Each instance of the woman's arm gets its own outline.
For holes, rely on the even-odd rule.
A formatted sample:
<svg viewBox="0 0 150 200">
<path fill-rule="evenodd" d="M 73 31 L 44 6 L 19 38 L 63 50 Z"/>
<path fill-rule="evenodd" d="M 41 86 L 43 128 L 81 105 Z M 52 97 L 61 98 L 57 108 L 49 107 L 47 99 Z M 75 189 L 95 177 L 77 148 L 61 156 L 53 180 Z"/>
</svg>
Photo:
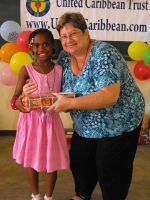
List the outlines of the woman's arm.
<svg viewBox="0 0 150 200">
<path fill-rule="evenodd" d="M 48 107 L 48 111 L 62 112 L 68 110 L 74 109 L 87 110 L 91 110 L 95 109 L 104 108 L 116 103 L 119 97 L 120 91 L 120 83 L 116 83 L 105 87 L 96 92 L 93 93 L 85 96 L 79 97 L 73 99 L 67 98 L 63 96 L 58 94 L 59 93 L 54 93 L 58 98 L 58 99 L 49 109 Z"/>
<path fill-rule="evenodd" d="M 29 82 L 31 83 L 26 83 L 23 87 L 23 94 L 26 96 L 30 95 L 36 90 L 37 86 L 37 84 L 33 82 Z"/>
</svg>

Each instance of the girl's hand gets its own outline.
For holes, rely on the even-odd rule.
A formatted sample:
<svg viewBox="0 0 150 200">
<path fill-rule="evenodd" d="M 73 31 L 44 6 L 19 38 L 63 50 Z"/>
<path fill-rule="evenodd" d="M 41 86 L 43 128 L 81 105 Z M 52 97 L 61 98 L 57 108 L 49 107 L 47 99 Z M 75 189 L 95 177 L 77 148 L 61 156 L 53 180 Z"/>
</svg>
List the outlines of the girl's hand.
<svg viewBox="0 0 150 200">
<path fill-rule="evenodd" d="M 19 96 L 16 101 L 15 104 L 15 106 L 17 109 L 18 110 L 21 112 L 27 113 L 30 111 L 27 111 L 25 106 L 22 104 L 22 100 L 23 96 Z"/>
<path fill-rule="evenodd" d="M 30 83 L 32 82 L 25 84 L 23 87 L 23 94 L 26 96 L 30 95 L 35 91 L 37 87 L 36 83 L 32 83 L 34 82 Z"/>
<path fill-rule="evenodd" d="M 57 93 L 53 93 L 58 99 L 57 100 L 54 104 L 47 109 L 47 111 L 61 112 L 65 111 L 70 110 L 71 100 L 71 98 L 64 97 L 63 95 Z"/>
</svg>

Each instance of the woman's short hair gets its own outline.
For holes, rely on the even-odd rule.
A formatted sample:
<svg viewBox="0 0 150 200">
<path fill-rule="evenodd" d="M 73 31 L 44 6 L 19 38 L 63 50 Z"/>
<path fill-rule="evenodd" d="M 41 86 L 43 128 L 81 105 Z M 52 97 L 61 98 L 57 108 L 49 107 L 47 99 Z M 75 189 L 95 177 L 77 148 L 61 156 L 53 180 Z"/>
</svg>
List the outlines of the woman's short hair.
<svg viewBox="0 0 150 200">
<path fill-rule="evenodd" d="M 73 25 L 72 26 L 79 29 L 83 32 L 85 31 L 86 28 L 87 30 L 87 25 L 85 20 L 83 16 L 80 12 L 67 12 L 65 13 L 60 17 L 57 25 L 56 28 L 59 34 L 60 34 L 60 30 L 65 26 L 65 24 L 69 23 Z"/>
</svg>

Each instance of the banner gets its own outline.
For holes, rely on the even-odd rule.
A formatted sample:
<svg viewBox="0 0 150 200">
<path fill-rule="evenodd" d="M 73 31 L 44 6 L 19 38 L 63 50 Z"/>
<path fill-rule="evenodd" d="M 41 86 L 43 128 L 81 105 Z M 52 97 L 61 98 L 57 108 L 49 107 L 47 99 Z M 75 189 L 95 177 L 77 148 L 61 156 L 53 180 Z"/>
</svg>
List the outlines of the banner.
<svg viewBox="0 0 150 200">
<path fill-rule="evenodd" d="M 52 31 L 54 35 L 55 39 L 59 39 L 59 35 L 56 30 L 56 26 L 58 22 L 59 17 L 66 12 L 81 12 L 83 15 L 87 23 L 91 38 L 99 40 L 114 41 L 133 41 L 138 40 L 146 42 L 148 34 L 150 30 L 150 25 L 149 21 L 150 17 L 150 5 L 148 1 L 142 0 L 128 0 L 124 1 L 104 0 L 99 1 L 95 0 L 20 0 L 20 6 L 21 26 L 22 30 L 34 30 L 40 28 L 46 28 Z"/>
</svg>

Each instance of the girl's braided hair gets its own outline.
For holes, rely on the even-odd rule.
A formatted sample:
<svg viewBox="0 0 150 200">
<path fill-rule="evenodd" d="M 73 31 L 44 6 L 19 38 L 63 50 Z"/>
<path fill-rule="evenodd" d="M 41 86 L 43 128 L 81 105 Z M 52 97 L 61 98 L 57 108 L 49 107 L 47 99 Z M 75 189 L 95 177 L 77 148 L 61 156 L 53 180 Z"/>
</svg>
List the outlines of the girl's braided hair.
<svg viewBox="0 0 150 200">
<path fill-rule="evenodd" d="M 30 34 L 29 38 L 28 42 L 29 40 L 29 45 L 31 48 L 34 42 L 34 38 L 36 35 L 36 34 L 40 33 L 44 33 L 48 35 L 51 41 L 54 42 L 54 38 L 52 32 L 47 29 L 42 28 L 38 29 L 37 29 Z"/>
</svg>

